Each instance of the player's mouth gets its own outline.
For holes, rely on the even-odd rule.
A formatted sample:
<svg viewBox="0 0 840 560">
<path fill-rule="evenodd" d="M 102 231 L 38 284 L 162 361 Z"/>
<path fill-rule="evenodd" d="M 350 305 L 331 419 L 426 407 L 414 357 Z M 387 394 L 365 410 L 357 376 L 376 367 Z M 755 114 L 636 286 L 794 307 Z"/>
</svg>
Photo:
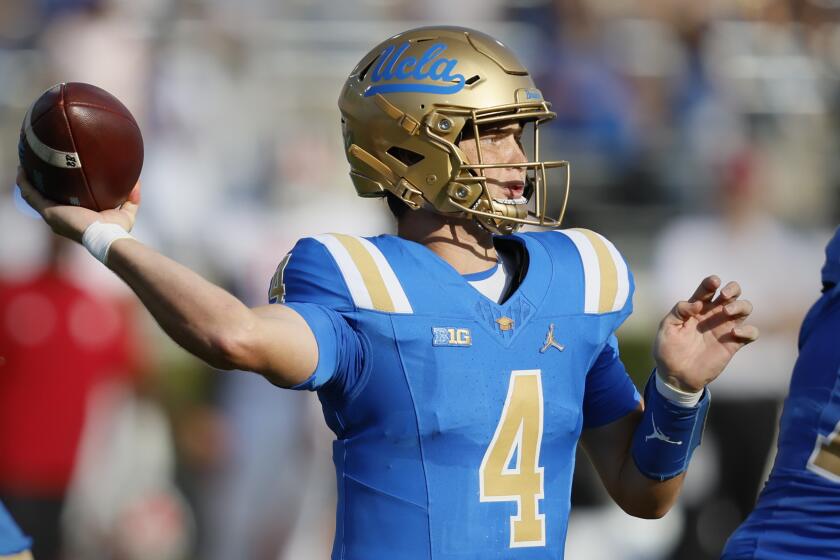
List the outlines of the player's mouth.
<svg viewBox="0 0 840 560">
<path fill-rule="evenodd" d="M 501 204 L 510 205 L 518 205 L 527 204 L 528 200 L 523 196 L 525 187 L 524 183 L 519 181 L 511 181 L 499 185 L 503 190 L 505 197 L 494 197 L 495 201 Z"/>
<path fill-rule="evenodd" d="M 523 205 L 528 203 L 527 197 L 522 196 L 515 198 L 504 198 L 502 199 L 498 198 L 494 198 L 495 202 L 506 205 Z"/>
</svg>

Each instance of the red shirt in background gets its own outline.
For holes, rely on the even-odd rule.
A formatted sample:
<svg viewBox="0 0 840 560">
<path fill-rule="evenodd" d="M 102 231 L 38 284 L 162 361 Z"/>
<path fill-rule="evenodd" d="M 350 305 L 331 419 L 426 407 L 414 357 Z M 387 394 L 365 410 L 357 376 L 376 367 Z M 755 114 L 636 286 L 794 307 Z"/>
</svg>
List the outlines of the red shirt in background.
<svg viewBox="0 0 840 560">
<path fill-rule="evenodd" d="M 12 494 L 47 497 L 64 494 L 72 474 L 85 417 L 87 399 L 92 389 L 103 380 L 131 376 L 137 369 L 134 348 L 134 327 L 126 304 L 92 295 L 55 270 L 49 270 L 35 277 L 20 281 L 0 280 L 0 491 Z"/>
</svg>

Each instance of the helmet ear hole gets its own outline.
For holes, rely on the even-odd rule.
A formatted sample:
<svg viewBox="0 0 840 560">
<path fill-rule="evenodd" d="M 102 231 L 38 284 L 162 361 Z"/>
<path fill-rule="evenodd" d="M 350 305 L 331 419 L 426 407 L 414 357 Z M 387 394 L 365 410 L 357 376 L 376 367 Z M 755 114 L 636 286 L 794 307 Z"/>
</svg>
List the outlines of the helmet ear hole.
<svg viewBox="0 0 840 560">
<path fill-rule="evenodd" d="M 387 150 L 387 153 L 408 167 L 416 164 L 423 160 L 425 156 L 416 152 L 397 146 L 393 146 Z"/>
</svg>

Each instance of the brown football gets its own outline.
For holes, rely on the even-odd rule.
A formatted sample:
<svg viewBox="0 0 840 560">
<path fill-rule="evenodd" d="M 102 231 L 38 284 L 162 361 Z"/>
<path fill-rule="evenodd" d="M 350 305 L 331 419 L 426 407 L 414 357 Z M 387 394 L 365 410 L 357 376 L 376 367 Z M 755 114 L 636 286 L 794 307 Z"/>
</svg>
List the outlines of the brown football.
<svg viewBox="0 0 840 560">
<path fill-rule="evenodd" d="M 143 143 L 141 133 L 133 116 L 119 100 L 105 90 L 89 84 L 69 82 L 56 85 L 40 96 L 28 110 L 21 128 L 19 147 L 19 159 L 29 181 L 46 197 L 59 203 L 76 205 L 99 211 L 117 207 L 125 201 L 139 177 L 143 161 Z"/>
</svg>

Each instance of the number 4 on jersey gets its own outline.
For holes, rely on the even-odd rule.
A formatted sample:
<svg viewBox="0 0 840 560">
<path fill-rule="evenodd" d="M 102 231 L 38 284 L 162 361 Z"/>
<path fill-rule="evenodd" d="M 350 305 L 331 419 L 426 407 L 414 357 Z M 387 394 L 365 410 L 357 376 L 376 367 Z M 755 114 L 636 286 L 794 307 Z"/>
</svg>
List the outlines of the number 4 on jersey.
<svg viewBox="0 0 840 560">
<path fill-rule="evenodd" d="M 273 304 L 278 303 L 285 303 L 285 297 L 286 287 L 284 281 L 284 274 L 290 260 L 292 254 L 290 251 L 280 263 L 277 268 L 272 279 L 269 290 L 269 303 Z"/>
<path fill-rule="evenodd" d="M 543 429 L 543 398 L 541 384 L 540 370 L 516 370 L 512 373 L 503 410 L 493 438 L 484 455 L 479 472 L 480 498 L 481 502 L 516 501 L 518 514 L 510 517 L 510 547 L 522 547 L 545 546 L 545 515 L 539 513 L 539 500 L 544 499 L 544 485 L 543 468 L 538 465 Z M 515 466 L 509 466 L 515 454 Z"/>
<path fill-rule="evenodd" d="M 838 422 L 833 431 L 829 436 L 818 435 L 814 449 L 809 459 L 807 468 L 812 471 L 836 483 L 840 483 L 840 422 Z"/>
</svg>

